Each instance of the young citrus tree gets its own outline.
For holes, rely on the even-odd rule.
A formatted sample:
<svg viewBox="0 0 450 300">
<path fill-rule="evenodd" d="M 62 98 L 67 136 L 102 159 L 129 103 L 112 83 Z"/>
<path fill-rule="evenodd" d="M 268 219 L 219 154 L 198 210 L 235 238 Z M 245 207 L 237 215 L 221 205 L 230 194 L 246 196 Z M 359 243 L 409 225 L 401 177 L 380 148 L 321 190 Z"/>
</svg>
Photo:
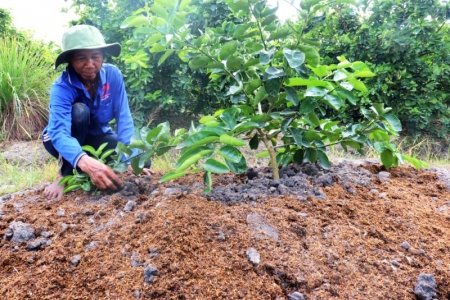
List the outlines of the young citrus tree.
<svg viewBox="0 0 450 300">
<path fill-rule="evenodd" d="M 205 170 L 205 182 L 211 187 L 211 173 L 242 172 L 246 169 L 245 158 L 237 147 L 247 144 L 255 150 L 262 141 L 266 149 L 261 155 L 269 155 L 274 179 L 279 179 L 278 166 L 293 163 L 317 163 L 327 169 L 330 165 L 326 152 L 328 146 L 339 144 L 346 150 L 352 148 L 362 153 L 367 145 L 380 153 L 382 163 L 388 168 L 404 161 L 411 162 L 417 169 L 425 165 L 422 161 L 400 154 L 391 140 L 402 129 L 399 120 L 382 104 L 376 102 L 363 107 L 359 102 L 359 95 L 369 93 L 362 79 L 375 76 L 364 62 L 351 62 L 342 56 L 337 58 L 336 64 L 321 65 L 318 49 L 320 41 L 303 38 L 305 33 L 325 19 L 327 1 L 314 0 L 302 1 L 298 22 L 279 23 L 276 15 L 277 7 L 269 8 L 264 1 L 248 0 L 223 0 L 229 7 L 233 22 L 224 21 L 221 27 L 209 28 L 199 36 L 192 34 L 185 17 L 197 8 L 189 5 L 189 0 L 157 0 L 152 7 L 144 7 L 122 23 L 123 28 L 134 27 L 140 45 L 151 48 L 151 52 L 163 52 L 159 64 L 175 53 L 194 70 L 202 69 L 209 74 L 210 82 L 217 91 L 225 91 L 234 105 L 202 118 L 199 126 L 176 136 L 177 141 L 169 137 L 163 147 L 170 145 L 181 150 L 182 154 L 173 172 L 163 177 L 162 181 L 182 176 L 191 168 Z M 342 111 L 348 107 L 360 105 L 361 117 L 358 123 L 344 124 L 340 119 L 329 119 L 327 112 L 331 110 Z M 159 138 L 155 131 L 151 137 L 143 137 L 142 150 L 149 155 L 156 153 L 154 144 Z M 343 3 L 352 2 L 347 0 L 336 1 Z M 239 19 L 248 20 L 239 24 Z"/>
</svg>

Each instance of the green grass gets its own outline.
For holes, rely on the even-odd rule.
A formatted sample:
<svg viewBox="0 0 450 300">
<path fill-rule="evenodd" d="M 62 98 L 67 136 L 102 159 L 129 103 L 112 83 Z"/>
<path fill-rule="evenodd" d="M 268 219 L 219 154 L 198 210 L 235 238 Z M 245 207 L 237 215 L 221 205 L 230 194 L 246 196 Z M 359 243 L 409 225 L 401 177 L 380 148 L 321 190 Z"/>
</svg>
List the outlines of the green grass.
<svg viewBox="0 0 450 300">
<path fill-rule="evenodd" d="M 0 195 L 12 193 L 26 189 L 38 186 L 45 183 L 52 182 L 54 179 L 57 172 L 58 165 L 56 159 L 41 165 L 35 162 L 28 166 L 22 166 L 16 163 L 10 163 L 0 156 Z"/>
<path fill-rule="evenodd" d="M 6 135 L 4 139 L 15 138 L 15 133 L 25 131 L 25 137 L 32 138 L 31 131 L 43 122 L 47 118 L 48 95 L 50 86 L 54 79 L 56 74 L 52 67 L 54 56 L 46 46 L 41 43 L 15 37 L 3 36 L 0 35 L 0 118 L 1 134 Z"/>
<path fill-rule="evenodd" d="M 161 156 L 154 157 L 152 160 L 152 164 L 151 168 L 153 171 L 168 172 L 174 169 L 175 164 L 181 155 L 176 151 L 177 150 L 172 149 L 167 152 Z"/>
<path fill-rule="evenodd" d="M 394 141 L 394 143 L 402 154 L 417 158 L 427 163 L 431 166 L 450 165 L 450 149 L 447 141 L 438 140 L 428 136 L 412 137 L 407 136 L 405 137 L 401 137 Z M 337 158 L 352 160 L 356 159 L 373 158 L 379 159 L 379 154 L 372 149 L 366 148 L 365 155 L 361 155 L 356 150 L 350 149 L 347 153 L 338 144 L 337 146 L 329 148 L 327 153 L 332 161 Z"/>
</svg>

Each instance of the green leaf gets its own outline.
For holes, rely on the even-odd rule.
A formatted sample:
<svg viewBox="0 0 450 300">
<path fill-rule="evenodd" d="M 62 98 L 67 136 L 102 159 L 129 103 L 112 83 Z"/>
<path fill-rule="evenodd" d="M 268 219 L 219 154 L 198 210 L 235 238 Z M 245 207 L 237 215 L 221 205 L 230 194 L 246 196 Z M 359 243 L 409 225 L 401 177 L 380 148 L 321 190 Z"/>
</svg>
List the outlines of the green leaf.
<svg viewBox="0 0 450 300">
<path fill-rule="evenodd" d="M 394 130 L 398 132 L 402 131 L 402 126 L 400 121 L 395 115 L 391 114 L 385 114 L 384 117 L 385 119 L 389 124 L 392 128 Z"/>
<path fill-rule="evenodd" d="M 269 157 L 269 153 L 266 149 L 265 151 L 263 151 L 259 153 L 254 157 L 258 158 L 262 158 Z"/>
<path fill-rule="evenodd" d="M 390 140 L 390 136 L 389 136 L 388 132 L 387 132 L 383 130 L 378 129 L 371 131 L 369 135 L 369 139 L 377 141 L 388 141 Z"/>
<path fill-rule="evenodd" d="M 275 78 L 279 78 L 284 76 L 286 75 L 284 71 L 285 70 L 275 68 L 275 67 L 270 66 L 272 67 L 267 68 L 265 71 L 264 79 L 267 81 Z"/>
<path fill-rule="evenodd" d="M 137 149 L 146 150 L 146 147 L 144 141 L 140 140 L 133 140 L 130 144 L 129 146 L 131 149 L 135 148 Z"/>
<path fill-rule="evenodd" d="M 220 50 L 219 55 L 220 60 L 226 60 L 236 52 L 238 46 L 238 42 L 236 41 L 230 41 L 223 45 Z"/>
<path fill-rule="evenodd" d="M 71 191 L 77 190 L 81 188 L 81 185 L 79 184 L 74 184 L 76 185 L 71 185 L 66 187 L 63 191 L 63 193 L 67 193 Z"/>
<path fill-rule="evenodd" d="M 118 164 L 113 167 L 113 170 L 118 172 L 122 173 L 126 171 L 127 171 L 128 167 L 128 164 L 124 162 L 122 162 Z"/>
<path fill-rule="evenodd" d="M 250 139 L 249 143 L 250 149 L 255 150 L 259 147 L 259 134 L 257 133 L 255 133 L 253 137 Z"/>
<path fill-rule="evenodd" d="M 106 141 L 105 143 L 101 144 L 98 148 L 95 153 L 95 157 L 99 157 L 100 155 L 108 144 Z"/>
<path fill-rule="evenodd" d="M 212 121 L 216 121 L 216 118 L 214 116 L 208 115 L 206 116 L 202 116 L 204 117 L 200 118 L 199 122 L 200 124 L 204 124 L 209 122 Z"/>
<path fill-rule="evenodd" d="M 138 15 L 136 15 L 128 17 L 123 21 L 120 27 L 122 29 L 134 27 L 139 27 L 143 25 L 148 26 L 149 24 L 148 19 L 144 16 L 140 14 Z"/>
<path fill-rule="evenodd" d="M 291 68 L 296 68 L 303 64 L 305 60 L 305 54 L 302 52 L 298 50 L 292 50 L 287 48 L 283 48 L 283 53 L 288 63 Z"/>
<path fill-rule="evenodd" d="M 325 88 L 317 87 L 312 87 L 307 89 L 304 95 L 306 97 L 322 97 L 326 95 L 327 94 L 327 90 Z"/>
<path fill-rule="evenodd" d="M 139 156 L 139 161 L 138 165 L 140 169 L 144 168 L 145 165 L 150 159 L 153 155 L 153 151 L 148 151 L 141 153 Z M 157 154 L 160 155 L 162 154 Z"/>
<path fill-rule="evenodd" d="M 205 193 L 209 193 L 212 189 L 212 177 L 211 172 L 205 172 L 204 175 L 204 180 L 206 187 L 205 185 L 204 191 Z"/>
<path fill-rule="evenodd" d="M 354 78 L 350 79 L 348 81 L 354 88 L 355 89 L 362 92 L 368 92 L 368 90 L 364 83 L 361 81 Z"/>
<path fill-rule="evenodd" d="M 89 192 L 91 189 L 91 183 L 89 182 L 84 182 L 80 184 L 80 186 L 84 191 Z"/>
<path fill-rule="evenodd" d="M 179 172 L 171 171 L 160 178 L 159 183 L 162 183 L 168 181 L 173 180 L 180 177 L 184 176 L 188 173 L 187 171 Z"/>
<path fill-rule="evenodd" d="M 215 141 L 219 141 L 219 137 L 215 132 L 209 131 L 202 131 L 194 134 L 190 136 L 181 144 L 177 145 L 176 149 L 180 149 L 184 147 L 193 147 L 197 146 L 206 145 Z"/>
<path fill-rule="evenodd" d="M 293 128 L 293 126 L 291 129 L 292 135 L 296 144 L 298 147 L 302 147 L 303 133 L 303 131 L 297 128 Z"/>
<path fill-rule="evenodd" d="M 101 154 L 100 159 L 101 161 L 105 161 L 106 157 L 107 159 L 111 154 L 115 152 L 115 149 L 110 149 Z"/>
<path fill-rule="evenodd" d="M 286 100 L 290 101 L 294 106 L 298 106 L 299 104 L 299 100 L 296 93 L 295 89 L 289 87 L 285 87 L 286 95 Z"/>
<path fill-rule="evenodd" d="M 313 72 L 320 78 L 322 78 L 327 76 L 331 73 L 330 72 L 327 67 L 328 66 L 317 66 L 319 67 L 312 68 Z"/>
<path fill-rule="evenodd" d="M 174 171 L 177 172 L 181 172 L 192 166 L 198 162 L 199 160 L 203 158 L 207 155 L 213 151 L 211 150 L 203 150 L 189 157 L 182 162 L 183 163 L 177 162 L 178 163 L 176 164 L 180 166 Z"/>
<path fill-rule="evenodd" d="M 348 78 L 347 72 L 343 70 L 339 70 L 335 72 L 333 78 L 334 81 L 340 81 Z"/>
<path fill-rule="evenodd" d="M 227 173 L 230 171 L 228 167 L 227 166 L 212 158 L 208 158 L 203 165 L 203 169 L 208 172 L 219 174 L 222 174 Z"/>
<path fill-rule="evenodd" d="M 317 150 L 317 153 L 319 164 L 321 167 L 327 170 L 330 168 L 330 162 L 326 153 L 320 150 Z"/>
<path fill-rule="evenodd" d="M 196 154 L 200 152 L 206 151 L 210 151 L 206 154 L 213 152 L 213 150 L 206 146 L 196 146 L 198 147 L 193 147 L 188 149 L 184 151 L 183 152 L 181 156 L 178 160 L 176 164 L 175 163 L 175 168 L 177 168 L 185 161 L 189 158 Z"/>
<path fill-rule="evenodd" d="M 386 149 L 382 151 L 380 155 L 381 161 L 385 168 L 387 168 L 387 169 L 391 167 L 393 163 L 393 154 L 391 150 L 387 149 Z"/>
<path fill-rule="evenodd" d="M 220 148 L 218 152 L 216 152 L 224 158 L 224 159 L 234 163 L 239 163 L 242 157 L 242 153 L 237 149 L 231 146 L 225 146 L 221 148 Z"/>
<path fill-rule="evenodd" d="M 223 134 L 222 136 L 221 134 L 219 141 L 222 143 L 232 146 L 237 146 L 237 147 L 246 145 L 246 143 L 244 140 L 240 139 L 230 136 L 227 134 Z"/>
<path fill-rule="evenodd" d="M 293 161 L 299 165 L 301 165 L 302 164 L 304 159 L 305 151 L 304 149 L 299 149 L 294 153 L 293 160 Z"/>
<path fill-rule="evenodd" d="M 61 186 L 65 184 L 71 179 L 72 179 L 73 175 L 67 175 L 65 176 L 59 181 L 58 185 Z"/>
<path fill-rule="evenodd" d="M 276 14 L 272 14 L 268 16 L 261 22 L 261 26 L 264 27 L 267 25 L 271 24 L 272 23 L 277 19 L 277 15 Z"/>
<path fill-rule="evenodd" d="M 236 39 L 241 37 L 253 24 L 252 22 L 247 22 L 247 23 L 240 25 L 236 26 L 233 34 L 233 38 Z"/>
<path fill-rule="evenodd" d="M 312 67 L 316 67 L 319 65 L 320 61 L 320 57 L 319 53 L 315 47 L 307 45 L 299 45 L 299 50 L 303 52 L 305 55 L 306 62 L 310 64 Z"/>
<path fill-rule="evenodd" d="M 302 78 L 288 78 L 284 83 L 284 85 L 289 87 L 294 86 L 307 86 L 310 82 L 310 80 Z"/>
<path fill-rule="evenodd" d="M 195 57 L 189 61 L 189 66 L 192 70 L 196 70 L 205 66 L 209 63 L 213 61 L 212 60 L 210 57 L 206 56 L 199 56 Z"/>
<path fill-rule="evenodd" d="M 301 103 L 299 112 L 302 114 L 306 114 L 314 110 L 317 106 L 318 105 L 316 100 L 313 98 L 305 98 Z"/>
<path fill-rule="evenodd" d="M 226 125 L 229 130 L 231 130 L 235 128 L 236 124 L 236 115 L 235 117 L 236 111 L 232 109 L 225 109 L 219 116 L 219 117 Z"/>
<path fill-rule="evenodd" d="M 291 33 L 291 32 L 290 28 L 285 27 L 280 29 L 275 32 L 271 33 L 268 39 L 268 41 L 272 41 L 272 40 L 284 38 L 290 35 Z"/>
<path fill-rule="evenodd" d="M 240 57 L 234 56 L 230 56 L 232 57 L 229 57 L 226 63 L 227 68 L 232 71 L 239 70 L 243 62 L 243 59 Z"/>
<path fill-rule="evenodd" d="M 162 7 L 157 5 L 154 5 L 149 9 L 153 12 L 159 17 L 161 17 L 163 19 L 167 19 L 168 17 L 168 15 L 167 10 Z"/>
<path fill-rule="evenodd" d="M 358 100 L 358 99 L 353 93 L 353 92 L 343 88 L 338 87 L 340 88 L 336 89 L 336 93 L 340 96 L 348 100 L 351 104 L 356 105 Z"/>
<path fill-rule="evenodd" d="M 239 174 L 244 172 L 247 170 L 247 166 L 245 157 L 243 155 L 241 159 L 238 163 L 234 163 L 230 161 L 226 160 L 226 163 L 230 170 L 231 171 L 236 174 Z"/>
<path fill-rule="evenodd" d="M 373 77 L 377 75 L 375 74 L 369 70 L 361 70 L 363 71 L 358 71 L 354 73 L 354 76 L 357 77 L 364 77 L 362 78 L 369 77 Z"/>
<path fill-rule="evenodd" d="M 234 86 L 230 86 L 229 90 L 228 94 L 229 92 L 229 95 L 234 95 L 240 92 L 240 90 L 241 92 L 243 87 L 242 85 L 242 84 L 238 86 L 232 85 Z"/>
<path fill-rule="evenodd" d="M 258 90 L 253 101 L 253 106 L 257 106 L 258 102 L 259 103 L 268 97 L 268 95 L 264 86 L 261 86 Z"/>
<path fill-rule="evenodd" d="M 307 148 L 305 152 L 304 160 L 308 161 L 306 162 L 314 163 L 316 162 L 318 157 L 317 150 L 312 148 Z"/>
<path fill-rule="evenodd" d="M 92 146 L 88 145 L 84 145 L 83 147 L 82 145 L 82 150 L 83 150 L 90 153 L 91 154 L 95 156 L 96 156 L 96 151 Z"/>
<path fill-rule="evenodd" d="M 168 50 L 162 55 L 158 61 L 158 66 L 159 66 L 163 63 L 164 63 L 166 59 L 172 55 L 175 51 L 174 49 L 170 49 Z"/>
<path fill-rule="evenodd" d="M 257 115 L 251 116 L 251 121 L 254 122 L 266 122 L 272 120 L 272 117 L 270 115 L 264 114 L 259 114 L 261 115 Z"/>
<path fill-rule="evenodd" d="M 134 174 L 139 175 L 142 171 L 142 167 L 139 166 L 139 157 L 136 157 L 131 160 L 131 164 Z"/>
<path fill-rule="evenodd" d="M 161 132 L 163 128 L 162 126 L 157 126 L 148 132 L 146 136 L 146 141 L 151 144 L 156 140 L 156 138 Z"/>
<path fill-rule="evenodd" d="M 264 65 L 267 64 L 268 64 L 272 61 L 274 57 L 275 49 L 273 46 L 272 48 L 266 51 L 267 50 L 261 50 L 259 54 L 259 63 Z"/>
<path fill-rule="evenodd" d="M 344 104 L 344 103 L 341 98 L 340 98 L 336 96 L 331 94 L 327 94 L 324 98 L 324 100 L 327 104 L 333 108 L 338 111 Z"/>
</svg>

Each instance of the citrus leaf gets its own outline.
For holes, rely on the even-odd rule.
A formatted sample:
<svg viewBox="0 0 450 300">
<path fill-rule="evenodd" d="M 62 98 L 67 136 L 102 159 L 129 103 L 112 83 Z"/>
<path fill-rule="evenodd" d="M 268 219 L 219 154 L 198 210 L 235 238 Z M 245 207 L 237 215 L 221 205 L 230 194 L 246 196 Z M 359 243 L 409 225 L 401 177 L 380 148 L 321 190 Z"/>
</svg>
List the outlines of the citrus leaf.
<svg viewBox="0 0 450 300">
<path fill-rule="evenodd" d="M 220 60 L 226 60 L 236 52 L 238 46 L 238 42 L 236 41 L 230 41 L 223 45 L 220 50 L 219 55 Z"/>
<path fill-rule="evenodd" d="M 393 154 L 391 150 L 387 149 L 386 149 L 382 151 L 380 155 L 381 161 L 385 168 L 387 168 L 387 169 L 391 167 L 393 163 Z"/>
<path fill-rule="evenodd" d="M 291 68 L 296 68 L 303 64 L 305 60 L 305 54 L 302 52 L 298 50 L 292 50 L 287 48 L 283 48 L 283 53 L 288 63 Z"/>
<path fill-rule="evenodd" d="M 217 153 L 222 156 L 225 160 L 235 163 L 239 163 L 242 157 L 242 153 L 237 149 L 231 146 L 225 146 L 221 148 L 220 149 Z"/>
<path fill-rule="evenodd" d="M 203 169 L 208 172 L 219 174 L 223 174 L 229 172 L 229 168 L 227 166 L 212 158 L 208 158 L 203 165 Z"/>
</svg>

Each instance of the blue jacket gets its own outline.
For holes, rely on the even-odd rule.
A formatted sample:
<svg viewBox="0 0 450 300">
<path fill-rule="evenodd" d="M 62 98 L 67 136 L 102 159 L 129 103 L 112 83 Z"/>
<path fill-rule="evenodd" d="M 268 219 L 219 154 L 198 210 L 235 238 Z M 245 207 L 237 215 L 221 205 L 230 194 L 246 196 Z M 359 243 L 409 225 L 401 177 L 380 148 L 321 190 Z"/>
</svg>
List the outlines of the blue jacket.
<svg viewBox="0 0 450 300">
<path fill-rule="evenodd" d="M 49 110 L 50 110 L 49 123 L 43 132 L 47 132 L 56 150 L 69 162 L 75 167 L 82 156 L 87 154 L 82 149 L 77 140 L 71 136 L 71 126 L 72 122 L 71 117 L 72 104 L 76 102 L 81 102 L 87 105 L 90 109 L 91 118 L 89 128 L 89 134 L 98 135 L 112 131 L 108 123 L 115 118 L 117 126 L 117 132 L 118 140 L 124 144 L 129 144 L 134 131 L 133 121 L 131 115 L 122 75 L 119 69 L 112 65 L 104 63 L 99 73 L 100 83 L 98 87 L 94 101 L 90 101 L 90 95 L 78 78 L 74 69 L 69 65 L 66 69 L 51 86 Z"/>
</svg>

